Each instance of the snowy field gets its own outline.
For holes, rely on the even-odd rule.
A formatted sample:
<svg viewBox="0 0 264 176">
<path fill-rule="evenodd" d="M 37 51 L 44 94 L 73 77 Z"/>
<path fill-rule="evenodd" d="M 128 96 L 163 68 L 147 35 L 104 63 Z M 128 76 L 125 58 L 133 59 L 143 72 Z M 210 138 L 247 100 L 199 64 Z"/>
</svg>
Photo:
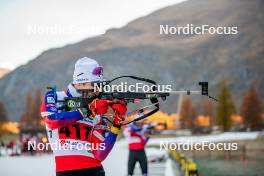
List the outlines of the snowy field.
<svg viewBox="0 0 264 176">
<path fill-rule="evenodd" d="M 41 156 L 27 156 L 7 157 L 9 156 L 0 157 L 0 176 L 36 176 L 55 176 L 55 165 L 54 160 L 52 155 L 43 155 Z M 249 132 L 245 133 L 225 133 L 217 135 L 199 136 L 180 137 L 174 138 L 169 138 L 151 139 L 147 145 L 159 145 L 160 141 L 175 142 L 186 142 L 190 141 L 195 142 L 207 141 L 214 142 L 225 141 L 242 140 L 251 139 L 255 139 L 261 134 L 258 132 Z M 112 151 L 107 159 L 103 163 L 107 176 L 125 176 L 127 168 L 127 161 L 128 153 L 127 144 L 123 139 L 115 145 Z M 169 159 L 165 164 L 164 176 L 169 176 L 174 175 L 172 169 L 172 165 Z M 161 156 L 167 153 L 158 149 L 148 148 L 147 153 L 148 156 L 153 155 Z"/>
<path fill-rule="evenodd" d="M 260 135 L 264 135 L 264 133 L 262 132 L 225 132 L 225 133 L 210 135 L 192 136 L 185 136 L 173 138 L 157 138 L 151 139 L 148 143 L 148 145 L 160 145 L 161 142 L 176 143 L 193 143 L 210 142 L 217 142 L 224 141 L 226 142 L 231 141 L 248 140 L 252 140 L 257 139 Z"/>
<path fill-rule="evenodd" d="M 55 176 L 55 165 L 54 160 L 52 155 L 44 155 L 40 156 L 23 156 L 7 157 L 9 156 L 0 157 L 0 165 L 1 167 L 0 172 L 0 176 L 36 176 L 34 175 L 41 176 Z M 126 142 L 122 141 L 117 143 L 108 157 L 103 163 L 107 176 L 125 176 L 126 174 L 127 167 L 128 151 L 127 147 Z M 163 155 L 167 152 L 163 151 L 159 151 L 158 149 L 147 149 L 147 155 L 149 156 L 154 154 L 157 156 Z M 163 172 L 167 176 L 171 176 L 172 174 L 170 161 L 164 165 L 167 169 Z"/>
<path fill-rule="evenodd" d="M 0 167 L 1 165 L 0 174 L 2 176 L 36 176 L 34 175 L 41 176 L 55 176 L 55 164 L 54 159 L 52 155 L 43 155 L 41 156 L 20 156 L 10 157 L 6 156 L 4 157 L 0 157 Z M 128 153 L 127 149 L 122 145 L 122 147 L 118 143 L 114 148 L 112 152 L 106 160 L 104 161 L 103 165 L 105 169 L 106 173 L 106 175 L 112 176 L 113 175 L 126 175 L 126 171 L 127 165 L 126 167 Z"/>
</svg>

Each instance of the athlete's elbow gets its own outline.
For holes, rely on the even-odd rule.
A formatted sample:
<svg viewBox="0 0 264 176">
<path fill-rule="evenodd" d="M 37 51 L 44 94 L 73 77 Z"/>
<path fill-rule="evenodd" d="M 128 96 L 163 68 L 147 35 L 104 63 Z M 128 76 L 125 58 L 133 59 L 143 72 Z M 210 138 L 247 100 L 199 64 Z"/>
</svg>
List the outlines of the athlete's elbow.
<svg viewBox="0 0 264 176">
<path fill-rule="evenodd" d="M 48 128 L 52 130 L 59 128 L 59 125 L 57 120 L 51 120 L 47 117 L 45 117 L 45 122 Z"/>
<path fill-rule="evenodd" d="M 97 160 L 101 162 L 102 162 L 106 159 L 107 155 L 101 154 L 96 154 L 94 155 L 96 159 Z"/>
<path fill-rule="evenodd" d="M 51 123 L 47 123 L 47 127 L 52 130 L 54 130 L 58 128 L 59 128 L 57 124 Z"/>
<path fill-rule="evenodd" d="M 111 148 L 103 148 L 105 149 L 94 150 L 93 153 L 95 158 L 99 161 L 104 161 L 107 157 L 109 154 L 111 150 Z"/>
</svg>

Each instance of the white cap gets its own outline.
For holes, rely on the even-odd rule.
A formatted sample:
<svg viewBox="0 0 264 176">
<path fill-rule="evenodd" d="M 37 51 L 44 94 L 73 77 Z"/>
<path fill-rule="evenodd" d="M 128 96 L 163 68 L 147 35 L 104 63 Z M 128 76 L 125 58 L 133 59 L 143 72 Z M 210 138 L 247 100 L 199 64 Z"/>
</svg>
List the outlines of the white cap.
<svg viewBox="0 0 264 176">
<path fill-rule="evenodd" d="M 103 69 L 98 63 L 98 62 L 93 59 L 85 57 L 84 58 L 80 58 L 75 64 L 75 67 L 73 77 L 73 84 L 89 82 L 102 81 L 103 77 Z"/>
</svg>

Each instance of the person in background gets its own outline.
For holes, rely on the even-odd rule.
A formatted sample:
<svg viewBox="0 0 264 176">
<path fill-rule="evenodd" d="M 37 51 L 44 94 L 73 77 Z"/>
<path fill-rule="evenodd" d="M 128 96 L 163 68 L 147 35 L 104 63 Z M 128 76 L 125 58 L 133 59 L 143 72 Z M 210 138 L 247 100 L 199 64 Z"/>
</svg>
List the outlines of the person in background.
<svg viewBox="0 0 264 176">
<path fill-rule="evenodd" d="M 135 165 L 138 161 L 139 162 L 141 169 L 142 174 L 143 176 L 147 176 L 148 174 L 148 163 L 146 154 L 144 149 L 146 144 L 149 139 L 148 134 L 148 129 L 146 125 L 145 124 L 144 126 L 142 122 L 134 122 L 127 125 L 124 130 L 124 135 L 126 138 L 128 142 L 129 153 L 128 162 L 128 176 L 132 176 L 134 172 Z M 141 112 L 137 115 L 138 117 L 143 115 L 143 112 Z"/>
</svg>

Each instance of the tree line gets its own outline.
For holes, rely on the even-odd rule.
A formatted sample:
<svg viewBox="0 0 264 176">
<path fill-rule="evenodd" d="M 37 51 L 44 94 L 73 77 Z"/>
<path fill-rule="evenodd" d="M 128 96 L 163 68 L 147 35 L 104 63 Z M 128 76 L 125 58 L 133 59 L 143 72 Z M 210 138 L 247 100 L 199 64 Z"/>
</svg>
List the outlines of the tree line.
<svg viewBox="0 0 264 176">
<path fill-rule="evenodd" d="M 243 119 L 243 124 L 248 128 L 252 130 L 260 130 L 264 128 L 263 120 L 264 116 L 263 104 L 260 93 L 258 90 L 255 82 L 253 82 L 249 88 L 244 94 L 240 108 L 236 108 L 231 92 L 225 81 L 222 81 L 220 84 L 218 96 L 218 101 L 219 102 L 215 103 L 205 98 L 197 105 L 192 102 L 190 98 L 185 97 L 183 100 L 180 112 L 180 119 L 181 127 L 190 129 L 195 127 L 196 123 L 195 119 L 196 119 L 199 113 L 205 116 L 210 117 L 210 126 L 219 126 L 223 131 L 227 131 L 233 126 L 231 117 L 236 114 L 240 115 Z M 21 115 L 20 122 L 20 126 L 38 126 L 42 125 L 40 113 L 40 109 L 42 97 L 41 90 L 36 90 L 33 96 L 31 92 L 27 93 L 26 97 L 24 110 Z M 0 101 L 0 128 L 3 123 L 8 122 L 7 112 L 4 103 Z"/>
<path fill-rule="evenodd" d="M 240 108 L 236 108 L 231 92 L 225 81 L 221 81 L 219 89 L 220 88 L 217 99 L 219 99 L 217 103 L 212 102 L 211 100 L 205 99 L 200 103 L 199 108 L 201 114 L 205 116 L 210 117 L 210 122 L 211 126 L 218 126 L 224 131 L 228 131 L 233 126 L 231 117 L 235 115 L 239 115 L 243 121 L 243 125 L 247 128 L 253 131 L 260 130 L 264 128 L 264 109 L 263 104 L 260 93 L 257 88 L 257 86 L 255 82 L 252 83 L 249 88 L 244 94 Z M 195 120 L 197 117 L 197 107 L 192 102 L 190 98 L 186 97 L 183 100 L 181 109 L 180 113 L 182 128 L 187 128 L 191 129 L 195 127 Z"/>
<path fill-rule="evenodd" d="M 42 119 L 40 114 L 40 110 L 42 98 L 42 94 L 40 90 L 39 89 L 35 91 L 35 95 L 33 97 L 32 94 L 30 92 L 28 93 L 27 94 L 25 98 L 26 98 L 24 110 L 21 114 L 20 122 L 20 126 L 28 126 L 26 125 L 35 126 L 41 126 L 41 119 Z"/>
</svg>

